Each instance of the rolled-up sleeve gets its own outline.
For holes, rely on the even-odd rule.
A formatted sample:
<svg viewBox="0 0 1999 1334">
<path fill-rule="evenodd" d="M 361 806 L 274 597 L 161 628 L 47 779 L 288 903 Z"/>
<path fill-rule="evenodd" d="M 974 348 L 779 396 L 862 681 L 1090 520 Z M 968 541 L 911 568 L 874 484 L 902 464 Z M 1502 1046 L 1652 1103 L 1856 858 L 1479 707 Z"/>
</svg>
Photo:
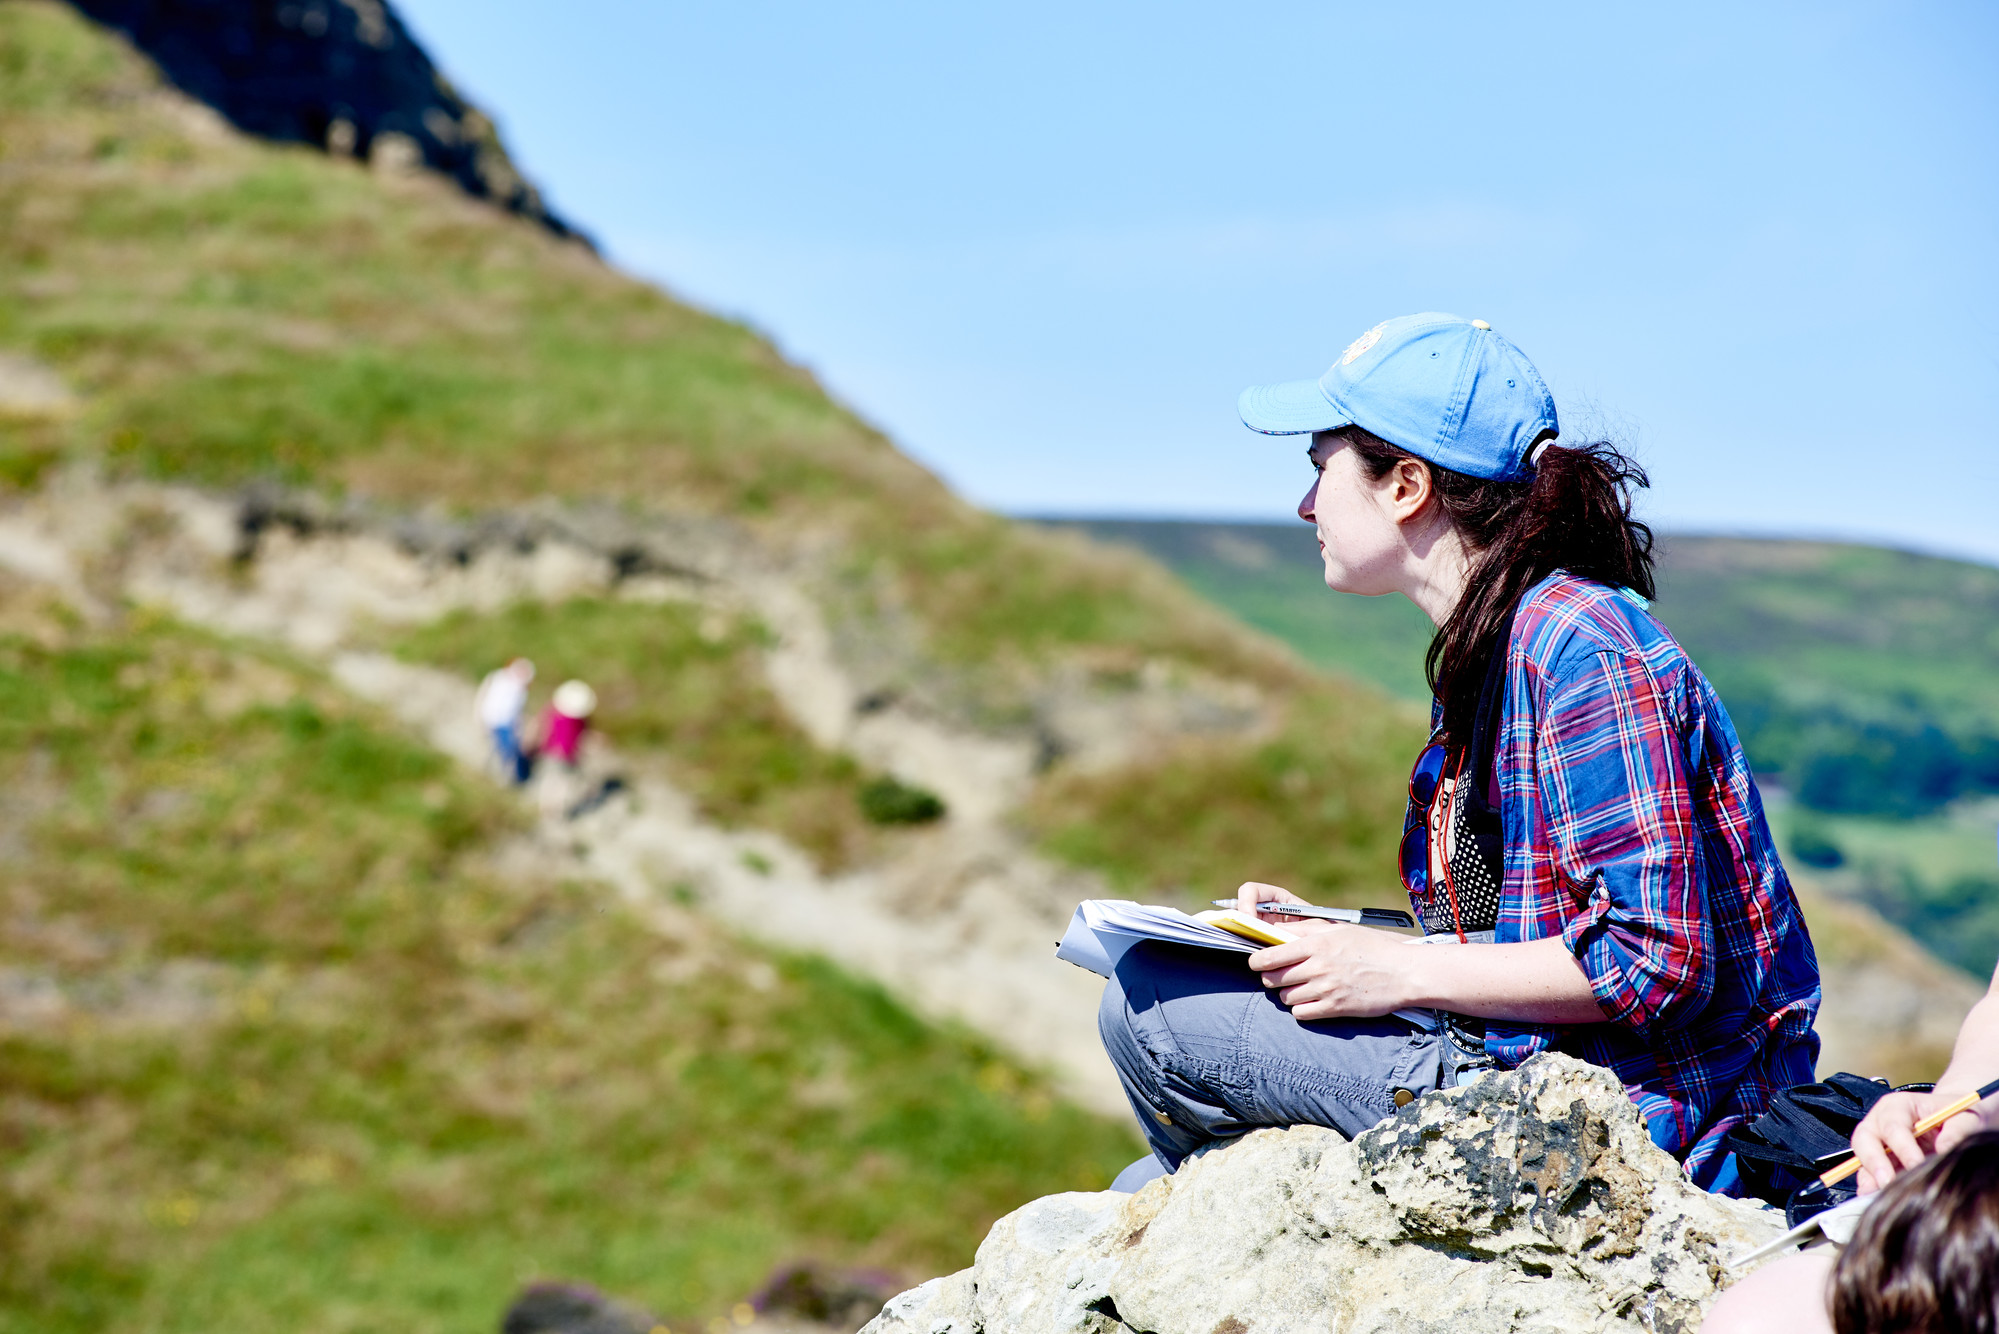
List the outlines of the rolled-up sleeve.
<svg viewBox="0 0 1999 1334">
<path fill-rule="evenodd" d="M 1572 665 L 1544 700 L 1538 721 L 1537 780 L 1547 816 L 1548 857 L 1570 893 L 1572 910 L 1561 931 L 1608 1020 L 1641 1034 L 1655 1028 L 1672 1028 L 1696 1018 L 1715 989 L 1712 945 L 1688 773 L 1674 702 L 1638 658 L 1605 650 Z"/>
</svg>

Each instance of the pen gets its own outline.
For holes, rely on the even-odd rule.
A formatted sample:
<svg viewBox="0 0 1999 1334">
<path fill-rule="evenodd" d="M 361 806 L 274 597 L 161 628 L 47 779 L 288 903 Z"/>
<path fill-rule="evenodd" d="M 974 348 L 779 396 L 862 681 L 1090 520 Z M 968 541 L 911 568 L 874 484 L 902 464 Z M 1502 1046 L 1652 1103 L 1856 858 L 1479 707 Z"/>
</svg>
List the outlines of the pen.
<svg viewBox="0 0 1999 1334">
<path fill-rule="evenodd" d="M 1995 1080 L 1961 1098 L 1918 1122 L 1911 1133 L 1918 1137 L 1936 1128 L 1953 1117 L 1975 1106 L 1985 1098 L 1999 1092 L 1999 1080 Z M 1823 1174 L 1819 1180 L 1826 1186 L 1834 1185 L 1857 1172 L 1862 1164 L 1856 1156 Z"/>
<path fill-rule="evenodd" d="M 1293 916 L 1307 917 L 1353 924 L 1410 928 L 1416 925 L 1412 916 L 1399 910 L 1371 908 L 1359 909 L 1327 908 L 1268 901 L 1258 904 L 1258 911 Z M 1215 908 L 1234 908 L 1239 906 L 1236 899 L 1210 901 Z"/>
</svg>

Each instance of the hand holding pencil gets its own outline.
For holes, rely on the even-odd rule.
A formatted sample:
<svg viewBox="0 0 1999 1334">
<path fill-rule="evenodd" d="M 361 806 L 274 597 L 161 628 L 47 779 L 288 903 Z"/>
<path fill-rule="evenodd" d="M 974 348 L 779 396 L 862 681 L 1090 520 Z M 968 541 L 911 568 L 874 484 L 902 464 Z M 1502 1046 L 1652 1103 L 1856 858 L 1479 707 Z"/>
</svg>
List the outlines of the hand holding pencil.
<svg viewBox="0 0 1999 1334">
<path fill-rule="evenodd" d="M 1918 1141 L 1957 1116 L 1973 1109 L 1985 1099 L 1999 1093 L 1999 1080 L 1994 1080 L 1922 1117 L 1908 1131 L 1910 1141 Z M 1844 1180 L 1863 1168 L 1862 1154 L 1858 1150 L 1853 1156 L 1821 1175 L 1820 1181 L 1829 1187 Z M 1914 1164 L 1905 1161 L 1901 1164 L 1905 1168 Z M 1889 1095 L 1913 1098 L 1919 1095 Z"/>
</svg>

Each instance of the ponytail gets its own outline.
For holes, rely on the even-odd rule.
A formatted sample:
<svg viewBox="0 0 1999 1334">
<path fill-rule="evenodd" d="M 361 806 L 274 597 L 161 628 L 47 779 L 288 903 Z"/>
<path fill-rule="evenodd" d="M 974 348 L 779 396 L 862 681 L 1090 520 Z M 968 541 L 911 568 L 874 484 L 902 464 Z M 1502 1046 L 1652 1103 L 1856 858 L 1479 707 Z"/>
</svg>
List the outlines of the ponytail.
<svg viewBox="0 0 1999 1334">
<path fill-rule="evenodd" d="M 1557 569 L 1653 598 L 1652 531 L 1631 516 L 1631 489 L 1650 485 L 1644 470 L 1607 442 L 1572 447 L 1542 444 L 1534 477 L 1526 482 L 1490 481 L 1438 467 L 1355 426 L 1340 431 L 1370 479 L 1380 480 L 1402 459 L 1416 459 L 1428 468 L 1444 511 L 1470 548 L 1472 562 L 1463 597 L 1432 639 L 1425 661 L 1430 688 L 1445 702 L 1444 730 L 1456 740 L 1468 736 L 1473 689 L 1456 689 L 1461 682 L 1477 683 L 1502 626 L 1525 591 Z"/>
</svg>

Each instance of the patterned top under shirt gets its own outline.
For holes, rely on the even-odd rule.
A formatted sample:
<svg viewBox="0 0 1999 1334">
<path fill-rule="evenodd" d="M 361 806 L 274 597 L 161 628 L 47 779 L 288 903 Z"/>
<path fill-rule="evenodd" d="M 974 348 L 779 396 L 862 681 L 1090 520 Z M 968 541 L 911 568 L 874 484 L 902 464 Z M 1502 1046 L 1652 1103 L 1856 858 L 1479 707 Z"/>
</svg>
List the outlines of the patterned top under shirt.
<svg viewBox="0 0 1999 1334">
<path fill-rule="evenodd" d="M 1431 870 L 1428 893 L 1418 906 L 1425 934 L 1488 933 L 1497 927 L 1503 865 L 1498 858 L 1485 856 L 1468 833 L 1466 810 L 1472 783 L 1460 780 L 1446 780 L 1429 812 Z M 1449 880 L 1444 876 L 1443 855 L 1449 857 Z M 1455 892 L 1457 913 L 1453 915 L 1452 892 Z"/>
</svg>

